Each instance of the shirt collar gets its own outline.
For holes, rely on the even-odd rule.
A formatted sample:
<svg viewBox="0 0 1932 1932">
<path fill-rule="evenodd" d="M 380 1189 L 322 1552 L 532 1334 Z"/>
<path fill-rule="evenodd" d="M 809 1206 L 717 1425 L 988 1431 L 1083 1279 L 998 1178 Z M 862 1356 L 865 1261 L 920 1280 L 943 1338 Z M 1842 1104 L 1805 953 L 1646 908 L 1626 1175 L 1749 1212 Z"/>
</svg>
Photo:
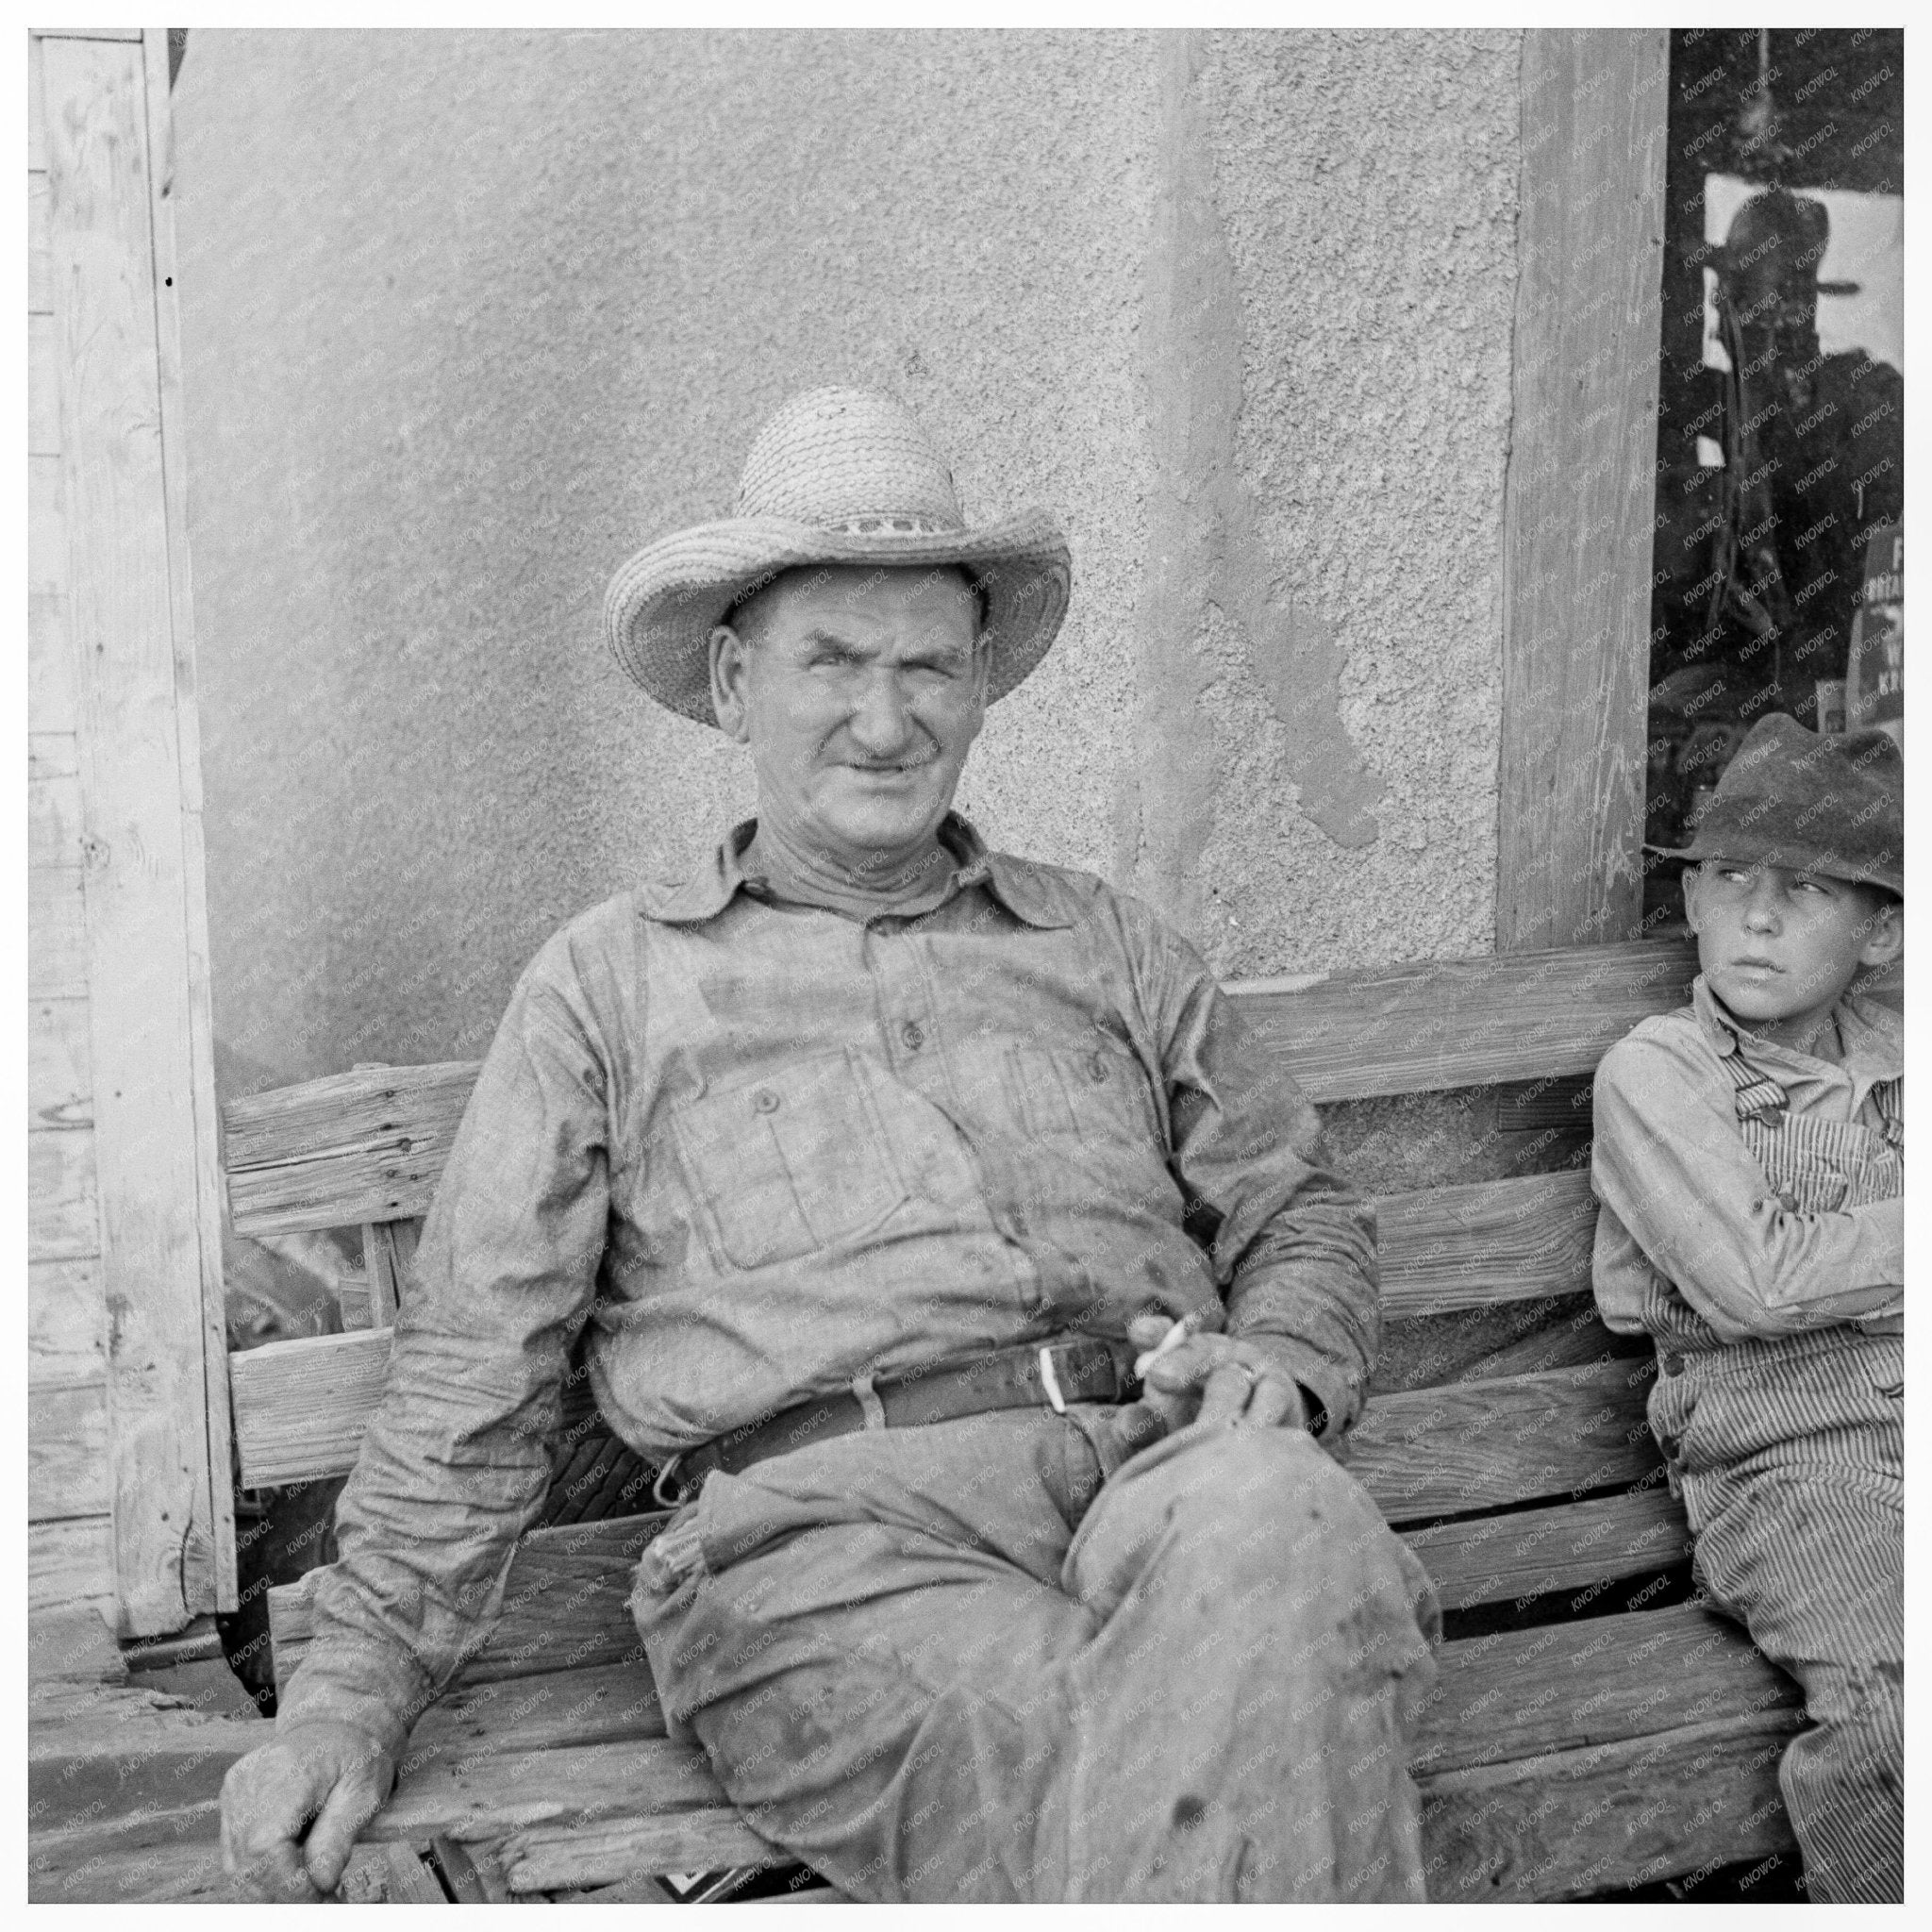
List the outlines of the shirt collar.
<svg viewBox="0 0 1932 1932">
<path fill-rule="evenodd" d="M 939 839 L 957 862 L 948 896 L 974 886 L 984 886 L 1008 911 L 1026 924 L 1041 929 L 1061 929 L 1073 924 L 1024 861 L 989 850 L 976 829 L 963 816 L 950 811 L 940 826 Z M 694 874 L 679 883 L 649 882 L 639 890 L 639 903 L 644 916 L 659 924 L 688 925 L 703 924 L 719 914 L 748 882 L 741 861 L 758 827 L 755 817 L 736 824 Z"/>
<path fill-rule="evenodd" d="M 1899 1076 L 1904 1070 L 1899 1023 L 1888 1009 L 1865 999 L 1848 996 L 1840 1001 L 1835 1013 L 1844 1049 L 1843 1069 L 1856 1083 L 1884 1081 Z M 1721 1057 L 1740 1051 L 1741 1028 L 1708 987 L 1701 973 L 1692 983 L 1692 1007 L 1703 1032 Z M 1754 1065 L 1762 1060 L 1804 1067 L 1819 1064 L 1814 1057 L 1751 1036 L 1749 1058 Z"/>
</svg>

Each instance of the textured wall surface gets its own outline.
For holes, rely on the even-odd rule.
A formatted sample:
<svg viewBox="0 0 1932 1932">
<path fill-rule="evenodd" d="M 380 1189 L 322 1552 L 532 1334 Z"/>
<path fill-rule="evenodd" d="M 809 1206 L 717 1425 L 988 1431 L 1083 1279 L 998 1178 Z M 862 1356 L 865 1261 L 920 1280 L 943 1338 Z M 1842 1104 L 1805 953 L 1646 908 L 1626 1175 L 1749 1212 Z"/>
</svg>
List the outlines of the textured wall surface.
<svg viewBox="0 0 1932 1932">
<path fill-rule="evenodd" d="M 346 1066 L 479 1053 L 523 961 L 562 919 L 648 872 L 685 870 L 750 802 L 743 754 L 642 699 L 606 657 L 597 621 L 604 582 L 625 553 L 666 528 L 724 512 L 755 426 L 790 391 L 824 381 L 880 384 L 906 397 L 950 451 L 970 516 L 1040 502 L 1065 517 L 1076 562 L 1073 616 L 1046 665 L 991 714 L 960 798 L 996 842 L 1100 872 L 1169 910 L 1225 973 L 1252 974 L 1488 949 L 1493 916 L 1501 519 L 1515 256 L 1517 34 L 958 35 L 195 34 L 176 89 L 177 207 L 217 1024 L 229 1091 Z"/>
</svg>

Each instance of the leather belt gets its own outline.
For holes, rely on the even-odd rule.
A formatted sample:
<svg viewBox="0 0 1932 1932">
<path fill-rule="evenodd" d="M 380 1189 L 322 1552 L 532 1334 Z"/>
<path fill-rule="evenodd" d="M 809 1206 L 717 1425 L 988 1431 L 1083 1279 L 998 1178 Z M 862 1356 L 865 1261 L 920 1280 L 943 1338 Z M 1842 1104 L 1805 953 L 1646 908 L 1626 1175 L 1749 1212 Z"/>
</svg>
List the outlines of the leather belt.
<svg viewBox="0 0 1932 1932">
<path fill-rule="evenodd" d="M 704 1477 L 715 1470 L 733 1474 L 759 1461 L 848 1433 L 873 1428 L 921 1426 L 992 1410 L 1044 1406 L 1062 1412 L 1068 1403 L 1124 1403 L 1139 1393 L 1140 1385 L 1132 1374 L 1133 1352 L 1127 1344 L 1082 1339 L 1021 1349 L 1005 1349 L 888 1379 L 856 1378 L 849 1391 L 792 1406 L 675 1456 L 660 1470 L 652 1491 L 660 1507 L 675 1507 L 694 1495 Z"/>
</svg>

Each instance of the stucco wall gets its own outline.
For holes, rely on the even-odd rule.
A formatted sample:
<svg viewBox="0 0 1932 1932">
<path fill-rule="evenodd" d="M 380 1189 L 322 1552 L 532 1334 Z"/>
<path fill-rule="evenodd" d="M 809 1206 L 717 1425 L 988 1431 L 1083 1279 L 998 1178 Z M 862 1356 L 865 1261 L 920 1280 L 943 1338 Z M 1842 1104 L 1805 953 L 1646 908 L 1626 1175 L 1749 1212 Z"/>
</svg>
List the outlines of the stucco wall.
<svg viewBox="0 0 1932 1932">
<path fill-rule="evenodd" d="M 1225 974 L 1256 974 L 1487 949 L 1493 921 L 1502 480 L 1508 425 L 1519 40 L 1516 33 L 927 36 L 231 34 L 195 31 L 176 91 L 176 196 L 217 1027 L 229 1091 L 346 1066 L 479 1053 L 520 966 L 556 924 L 645 872 L 688 867 L 750 802 L 742 754 L 643 700 L 604 654 L 597 614 L 609 570 L 648 536 L 726 508 L 742 452 L 762 415 L 792 390 L 824 380 L 882 384 L 907 398 L 949 449 L 970 514 L 1041 502 L 1064 515 L 1075 558 L 1074 614 L 1047 664 L 991 714 L 960 798 L 996 842 L 1098 871 L 1170 910 Z"/>
</svg>

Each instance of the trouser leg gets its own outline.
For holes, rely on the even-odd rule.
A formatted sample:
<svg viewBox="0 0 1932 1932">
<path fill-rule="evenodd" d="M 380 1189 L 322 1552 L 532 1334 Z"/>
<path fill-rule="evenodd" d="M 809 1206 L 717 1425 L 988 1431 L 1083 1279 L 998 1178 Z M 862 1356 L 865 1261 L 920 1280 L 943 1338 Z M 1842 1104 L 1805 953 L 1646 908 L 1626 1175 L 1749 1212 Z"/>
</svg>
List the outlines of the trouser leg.
<svg viewBox="0 0 1932 1932">
<path fill-rule="evenodd" d="M 1808 1724 L 1780 1762 L 1780 1786 L 1804 1858 L 1808 1892 L 1819 1902 L 1892 1902 L 1903 1899 L 1903 1521 L 1901 1482 L 1887 1469 L 1851 1462 L 1797 1469 L 1780 1467 L 1723 1478 L 1701 1499 L 1696 1571 L 1714 1600 L 1744 1622 L 1757 1647 L 1803 1685 Z"/>
<path fill-rule="evenodd" d="M 697 1734 L 752 1824 L 858 1896 L 869 1898 L 1198 1899 L 1421 1896 L 1415 1795 L 1406 1773 L 1408 1735 L 1432 1674 L 1433 1597 L 1419 1565 L 1389 1534 L 1364 1493 L 1305 1438 L 1289 1431 L 1190 1430 L 1133 1460 L 1101 1492 L 1072 1538 L 1097 1474 L 1078 1432 L 1050 1418 L 1021 1417 L 841 1440 L 706 1492 L 703 1573 L 681 1592 L 639 1591 L 638 1613 L 667 1707 Z"/>
<path fill-rule="evenodd" d="M 1366 1493 L 1297 1430 L 1188 1430 L 1137 1457 L 1102 1492 L 1076 1536 L 1064 1571 L 1068 1591 L 1101 1618 L 1102 1628 L 1066 1671 L 1073 1748 L 1065 1787 L 1069 1896 L 1089 1899 L 1420 1899 L 1423 1895 L 1417 1794 L 1407 1774 L 1410 1738 L 1436 1672 L 1429 1645 L 1440 1629 L 1433 1591 L 1420 1564 L 1388 1530 Z"/>
</svg>

